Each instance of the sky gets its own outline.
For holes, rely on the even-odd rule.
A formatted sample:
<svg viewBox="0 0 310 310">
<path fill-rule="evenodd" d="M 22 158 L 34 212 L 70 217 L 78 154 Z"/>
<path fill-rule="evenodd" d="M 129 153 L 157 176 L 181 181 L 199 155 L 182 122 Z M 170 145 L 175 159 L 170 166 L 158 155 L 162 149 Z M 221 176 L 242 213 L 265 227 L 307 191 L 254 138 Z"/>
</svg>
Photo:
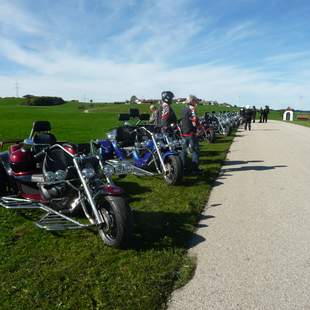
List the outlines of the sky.
<svg viewBox="0 0 310 310">
<path fill-rule="evenodd" d="M 27 94 L 60 96 L 66 99 L 89 100 L 104 102 L 125 100 L 135 95 L 139 98 L 159 98 L 162 90 L 172 90 L 178 98 L 193 94 L 204 99 L 226 102 L 240 106 L 250 104 L 259 107 L 267 104 L 273 108 L 292 108 L 310 110 L 310 1 L 302 0 L 126 0 L 0 0 L 0 97 L 16 96 L 16 82 L 18 83 L 20 96 Z"/>
</svg>

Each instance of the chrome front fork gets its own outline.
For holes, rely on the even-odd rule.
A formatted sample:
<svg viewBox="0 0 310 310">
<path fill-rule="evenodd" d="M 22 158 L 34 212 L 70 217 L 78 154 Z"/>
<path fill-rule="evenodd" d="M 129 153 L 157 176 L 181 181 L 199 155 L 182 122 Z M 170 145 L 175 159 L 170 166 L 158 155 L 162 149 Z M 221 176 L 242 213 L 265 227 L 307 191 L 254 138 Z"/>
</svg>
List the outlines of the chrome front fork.
<svg viewBox="0 0 310 310">
<path fill-rule="evenodd" d="M 100 224 L 103 222 L 101 217 L 100 214 L 99 214 L 92 196 L 87 183 L 81 171 L 79 166 L 78 161 L 76 158 L 73 158 L 73 162 L 75 166 L 79 176 L 82 183 L 87 197 L 90 205 L 91 207 L 96 220 L 96 224 Z"/>
</svg>

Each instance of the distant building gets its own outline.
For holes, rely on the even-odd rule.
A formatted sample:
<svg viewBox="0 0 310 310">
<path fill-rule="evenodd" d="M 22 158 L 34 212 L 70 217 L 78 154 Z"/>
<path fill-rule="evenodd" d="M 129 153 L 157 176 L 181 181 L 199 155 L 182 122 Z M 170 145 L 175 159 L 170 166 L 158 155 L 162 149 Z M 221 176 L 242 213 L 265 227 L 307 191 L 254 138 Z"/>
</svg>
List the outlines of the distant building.
<svg viewBox="0 0 310 310">
<path fill-rule="evenodd" d="M 186 98 L 177 98 L 176 101 L 177 104 L 184 104 L 186 102 Z"/>
<path fill-rule="evenodd" d="M 289 106 L 286 111 L 283 114 L 283 120 L 286 121 L 293 121 L 294 115 L 293 111 Z"/>
<path fill-rule="evenodd" d="M 136 98 L 134 101 L 130 101 L 130 103 L 141 104 L 149 104 L 149 105 L 153 104 L 157 104 L 159 100 L 160 99 L 140 99 Z"/>
</svg>

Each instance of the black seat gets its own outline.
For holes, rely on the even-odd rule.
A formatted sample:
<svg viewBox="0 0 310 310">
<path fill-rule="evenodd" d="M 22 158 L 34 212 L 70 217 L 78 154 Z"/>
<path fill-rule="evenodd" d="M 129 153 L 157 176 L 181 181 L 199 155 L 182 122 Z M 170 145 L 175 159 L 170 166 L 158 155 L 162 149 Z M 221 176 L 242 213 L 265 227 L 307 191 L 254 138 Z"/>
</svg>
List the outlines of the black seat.
<svg viewBox="0 0 310 310">
<path fill-rule="evenodd" d="M 51 131 L 51 125 L 49 121 L 34 121 L 33 124 L 32 129 L 32 133 L 37 132 L 46 132 Z"/>
<path fill-rule="evenodd" d="M 123 126 L 117 128 L 117 132 L 116 139 L 120 146 L 123 147 L 133 146 L 135 142 L 136 134 L 133 127 L 129 126 Z"/>
<path fill-rule="evenodd" d="M 38 133 L 40 134 L 36 134 L 33 136 L 33 140 L 34 144 L 41 144 L 52 145 L 56 143 L 57 142 L 56 138 L 53 134 L 49 133 Z"/>
<path fill-rule="evenodd" d="M 30 139 L 33 139 L 34 144 L 39 144 L 52 145 L 56 143 L 57 141 L 56 137 L 51 133 L 50 134 L 51 129 L 51 125 L 49 121 L 34 121 L 30 135 Z"/>
</svg>

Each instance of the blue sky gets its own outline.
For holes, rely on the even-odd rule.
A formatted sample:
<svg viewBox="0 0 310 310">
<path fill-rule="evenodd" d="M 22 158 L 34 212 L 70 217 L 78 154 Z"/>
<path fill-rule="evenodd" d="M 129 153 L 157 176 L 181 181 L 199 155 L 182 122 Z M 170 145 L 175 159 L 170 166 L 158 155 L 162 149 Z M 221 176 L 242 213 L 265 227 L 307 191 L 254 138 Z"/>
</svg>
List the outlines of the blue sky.
<svg viewBox="0 0 310 310">
<path fill-rule="evenodd" d="M 173 90 L 178 98 L 193 94 L 203 98 L 240 105 L 253 104 L 257 106 L 268 104 L 275 108 L 291 107 L 310 110 L 310 1 L 258 0 L 173 0 L 100 0 L 35 0 L 0 0 L 0 97 L 15 95 L 14 83 L 18 81 L 21 94 L 56 95 L 69 99 L 92 99 L 96 101 L 110 101 L 128 99 L 133 94 L 143 98 L 159 97 L 160 91 L 168 89 Z"/>
</svg>

